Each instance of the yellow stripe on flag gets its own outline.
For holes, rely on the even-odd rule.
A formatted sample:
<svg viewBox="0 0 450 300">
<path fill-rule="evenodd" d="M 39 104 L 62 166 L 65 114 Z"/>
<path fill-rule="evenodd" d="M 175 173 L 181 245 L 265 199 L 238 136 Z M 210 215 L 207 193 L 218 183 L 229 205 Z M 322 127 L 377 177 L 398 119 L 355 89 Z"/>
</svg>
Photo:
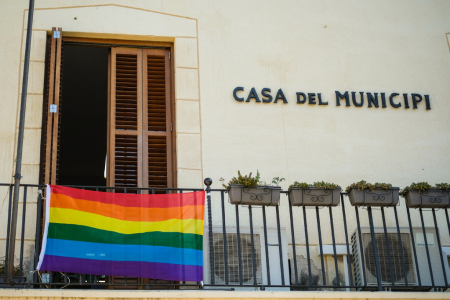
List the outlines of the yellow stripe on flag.
<svg viewBox="0 0 450 300">
<path fill-rule="evenodd" d="M 176 232 L 198 234 L 203 235 L 203 220 L 191 219 L 179 220 L 181 219 L 172 219 L 164 221 L 154 222 L 141 222 L 120 220 L 86 212 L 69 209 L 51 207 L 50 210 L 50 223 L 55 223 L 70 224 L 86 226 L 103 230 L 112 231 L 124 234 L 132 234 L 156 231 L 165 232 Z"/>
</svg>

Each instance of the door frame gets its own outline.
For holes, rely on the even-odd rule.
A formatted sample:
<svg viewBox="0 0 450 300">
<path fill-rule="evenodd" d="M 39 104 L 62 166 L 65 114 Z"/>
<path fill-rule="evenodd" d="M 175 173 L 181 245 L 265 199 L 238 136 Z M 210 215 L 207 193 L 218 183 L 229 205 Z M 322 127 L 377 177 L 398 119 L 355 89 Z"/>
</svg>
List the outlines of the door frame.
<svg viewBox="0 0 450 300">
<path fill-rule="evenodd" d="M 134 40 L 105 39 L 95 38 L 68 37 L 62 36 L 62 43 L 78 44 L 86 46 L 107 47 L 109 48 L 114 47 L 146 48 L 162 48 L 169 49 L 170 53 L 170 79 L 171 83 L 170 90 L 170 99 L 172 127 L 172 133 L 171 137 L 172 147 L 172 151 L 171 155 L 172 159 L 172 184 L 175 189 L 177 186 L 177 174 L 176 135 L 176 124 L 177 126 L 176 117 L 175 84 L 174 44 L 170 42 L 158 42 Z M 108 111 L 109 113 L 110 97 L 110 80 L 108 80 Z M 111 76 L 110 63 L 110 55 L 109 53 L 108 62 L 109 69 L 108 72 L 108 77 Z M 110 125 L 108 123 L 108 131 Z"/>
</svg>

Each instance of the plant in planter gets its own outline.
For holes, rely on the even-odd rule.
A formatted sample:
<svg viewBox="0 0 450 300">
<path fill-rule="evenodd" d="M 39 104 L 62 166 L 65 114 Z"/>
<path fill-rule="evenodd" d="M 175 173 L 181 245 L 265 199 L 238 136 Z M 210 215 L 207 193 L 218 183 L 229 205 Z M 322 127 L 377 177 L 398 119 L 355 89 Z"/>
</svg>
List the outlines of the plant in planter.
<svg viewBox="0 0 450 300">
<path fill-rule="evenodd" d="M 286 178 L 274 177 L 272 180 L 272 184 L 276 185 L 274 186 L 279 186 L 280 182 L 284 181 L 285 179 Z"/>
<path fill-rule="evenodd" d="M 346 188 L 350 201 L 353 206 L 394 206 L 398 204 L 399 198 L 399 188 L 386 183 L 379 183 L 371 184 L 363 180 L 352 184 Z"/>
<path fill-rule="evenodd" d="M 7 270 L 6 270 L 5 266 L 6 266 L 5 260 L 1 260 L 0 263 L 0 276 L 3 276 Z M 20 266 L 16 265 L 14 268 L 13 275 L 15 277 L 19 277 L 20 275 Z M 24 269 L 22 273 L 22 276 L 24 276 L 26 275 Z"/>
<path fill-rule="evenodd" d="M 449 195 L 450 191 L 450 184 L 446 183 L 442 183 L 432 186 L 426 182 L 419 182 L 417 183 L 413 183 L 403 189 L 400 193 L 405 199 L 408 207 L 413 208 L 446 208 L 450 207 L 450 199 Z"/>
<path fill-rule="evenodd" d="M 337 206 L 340 202 L 340 196 L 341 188 L 339 185 L 322 181 L 320 182 L 316 182 L 312 185 L 304 182 L 301 183 L 297 181 L 290 185 L 289 190 L 289 198 L 292 206 Z"/>
<path fill-rule="evenodd" d="M 256 177 L 251 177 L 252 173 L 242 176 L 239 170 L 238 172 L 238 177 L 233 177 L 227 185 L 222 185 L 227 189 L 231 204 L 271 206 L 275 206 L 279 204 L 281 187 L 268 185 L 260 181 L 260 174 L 258 170 Z M 285 179 L 277 177 L 273 179 L 272 183 L 278 183 Z"/>
</svg>

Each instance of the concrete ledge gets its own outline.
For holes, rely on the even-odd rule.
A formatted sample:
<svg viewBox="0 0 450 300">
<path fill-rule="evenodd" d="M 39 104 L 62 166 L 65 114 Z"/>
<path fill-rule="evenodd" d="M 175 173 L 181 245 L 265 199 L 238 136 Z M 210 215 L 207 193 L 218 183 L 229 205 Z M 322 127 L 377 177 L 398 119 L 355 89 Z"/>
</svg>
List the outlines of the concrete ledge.
<svg viewBox="0 0 450 300">
<path fill-rule="evenodd" d="M 246 299 L 258 299 L 262 298 L 279 299 L 361 299 L 450 299 L 450 293 L 434 292 L 331 292 L 327 291 L 319 292 L 293 292 L 247 291 L 243 292 L 233 291 L 146 291 L 139 290 L 133 291 L 101 290 L 56 290 L 34 289 L 0 289 L 0 300 L 13 299 L 62 299 L 66 300 L 73 299 L 127 299 L 131 298 L 146 299 Z"/>
</svg>

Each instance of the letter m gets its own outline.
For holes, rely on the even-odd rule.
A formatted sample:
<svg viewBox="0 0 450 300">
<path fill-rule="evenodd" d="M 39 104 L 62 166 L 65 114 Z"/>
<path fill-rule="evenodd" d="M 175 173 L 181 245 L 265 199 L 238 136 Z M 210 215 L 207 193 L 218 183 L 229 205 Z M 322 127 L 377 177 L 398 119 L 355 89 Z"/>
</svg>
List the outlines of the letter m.
<svg viewBox="0 0 450 300">
<path fill-rule="evenodd" d="M 345 99 L 346 103 L 346 106 L 350 106 L 350 103 L 348 91 L 347 91 L 343 94 L 342 95 L 339 91 L 335 91 L 336 97 L 336 106 L 340 106 L 340 101 L 341 99 Z"/>
</svg>

